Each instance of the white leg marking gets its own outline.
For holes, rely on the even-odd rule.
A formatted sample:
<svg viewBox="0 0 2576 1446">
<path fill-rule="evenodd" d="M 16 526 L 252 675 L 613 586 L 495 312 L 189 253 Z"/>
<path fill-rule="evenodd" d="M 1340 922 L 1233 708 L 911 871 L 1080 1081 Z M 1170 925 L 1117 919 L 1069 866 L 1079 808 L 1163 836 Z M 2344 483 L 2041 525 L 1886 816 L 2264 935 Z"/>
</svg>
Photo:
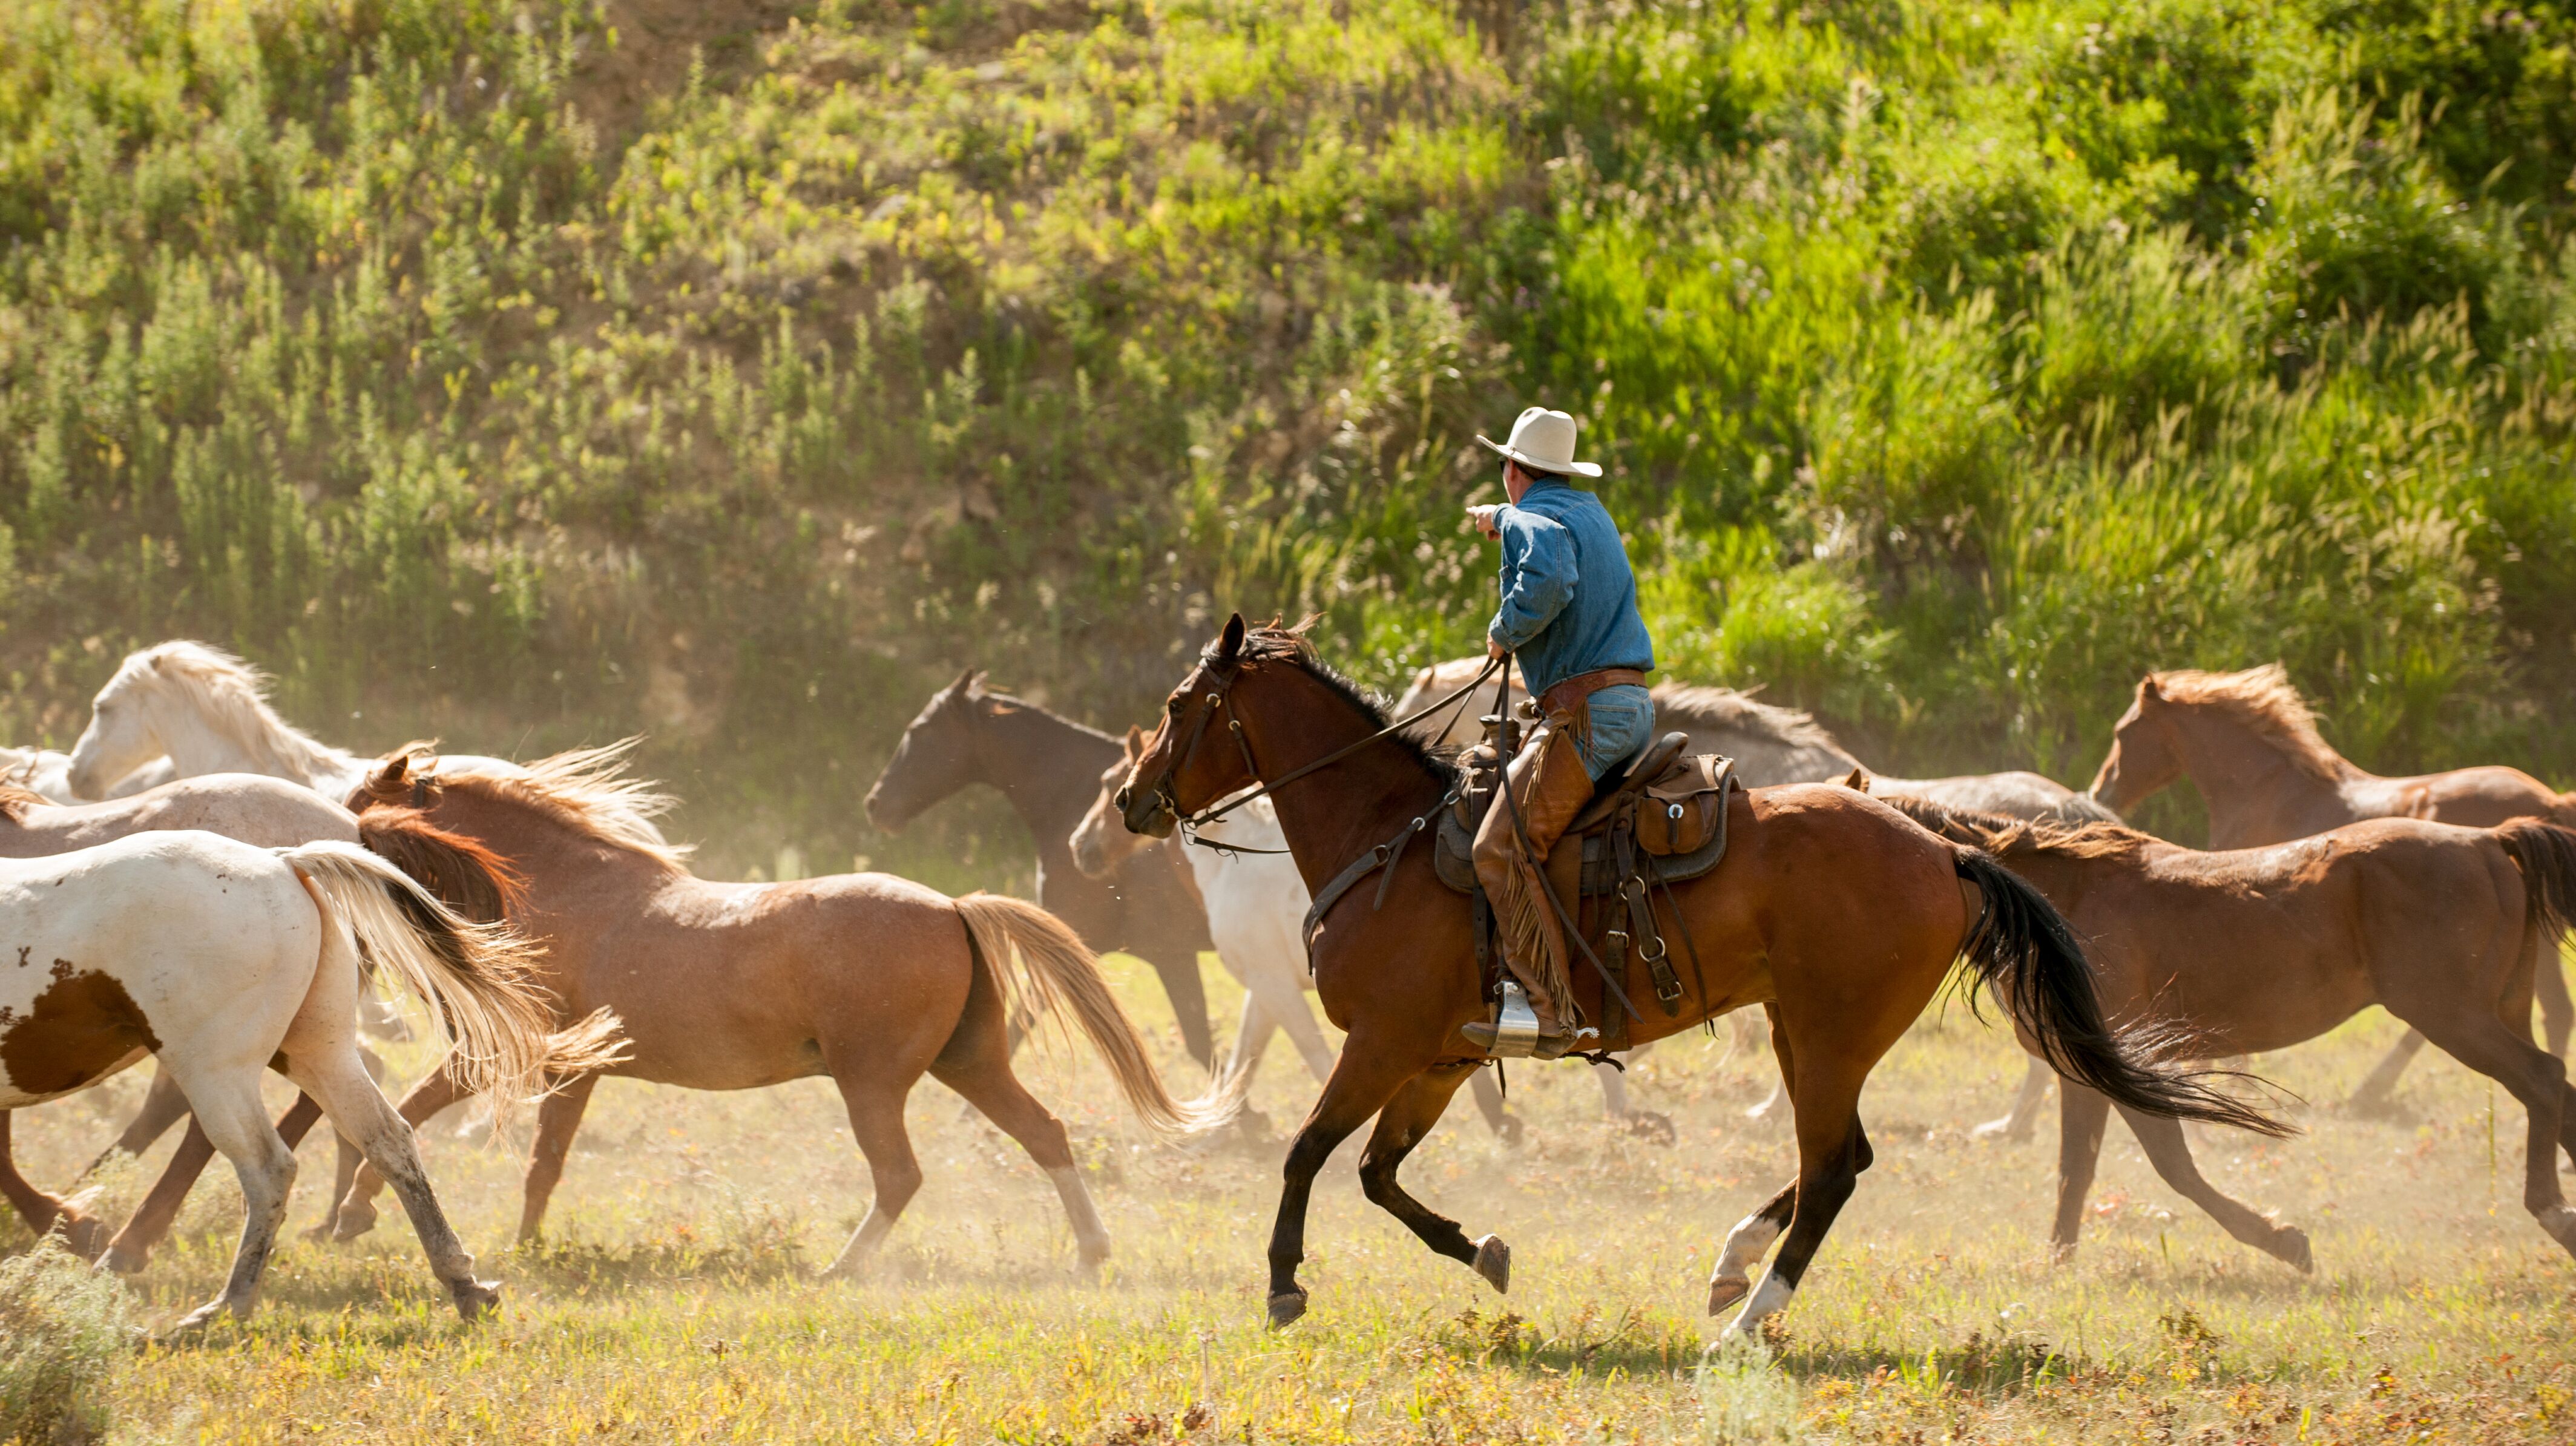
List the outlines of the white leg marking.
<svg viewBox="0 0 2576 1446">
<path fill-rule="evenodd" d="M 1077 1167 L 1069 1166 L 1048 1170 L 1048 1174 L 1057 1189 L 1078 1244 L 1082 1266 L 1086 1269 L 1095 1268 L 1111 1254 L 1111 1240 Z"/>
<path fill-rule="evenodd" d="M 1794 1295 L 1795 1287 L 1784 1282 L 1775 1269 L 1767 1272 L 1743 1308 L 1727 1328 L 1725 1334 L 1731 1336 L 1752 1336 L 1758 1333 L 1759 1324 L 1763 1319 L 1784 1309 Z"/>
</svg>

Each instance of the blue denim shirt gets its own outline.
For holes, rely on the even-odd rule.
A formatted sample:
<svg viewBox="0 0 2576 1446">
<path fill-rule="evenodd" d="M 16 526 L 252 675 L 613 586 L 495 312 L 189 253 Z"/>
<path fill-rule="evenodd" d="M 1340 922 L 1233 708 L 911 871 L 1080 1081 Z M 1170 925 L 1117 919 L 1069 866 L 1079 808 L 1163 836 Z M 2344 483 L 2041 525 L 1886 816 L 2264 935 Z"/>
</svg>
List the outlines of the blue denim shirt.
<svg viewBox="0 0 2576 1446">
<path fill-rule="evenodd" d="M 1572 676 L 1609 667 L 1653 669 L 1652 643 L 1639 613 L 1635 580 L 1616 525 L 1595 495 L 1553 477 L 1541 477 L 1517 504 L 1501 508 L 1495 518 L 1501 537 L 1501 604 L 1488 629 L 1489 637 L 1515 652 L 1528 689 L 1535 695 Z"/>
</svg>

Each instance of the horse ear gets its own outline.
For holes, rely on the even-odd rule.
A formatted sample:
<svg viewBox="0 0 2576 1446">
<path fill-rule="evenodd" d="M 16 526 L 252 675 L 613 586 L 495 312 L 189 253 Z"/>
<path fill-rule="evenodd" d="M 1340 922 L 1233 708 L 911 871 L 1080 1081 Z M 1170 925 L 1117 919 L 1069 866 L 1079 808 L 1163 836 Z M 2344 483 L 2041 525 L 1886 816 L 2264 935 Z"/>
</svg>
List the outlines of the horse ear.
<svg viewBox="0 0 2576 1446">
<path fill-rule="evenodd" d="M 2140 701 L 2165 701 L 2157 675 L 2150 673 L 2142 680 L 2137 690 Z"/>
<path fill-rule="evenodd" d="M 371 798 L 388 803 L 400 802 L 409 792 L 410 749 L 406 749 L 384 759 L 380 765 L 365 781 L 363 789 Z"/>
<path fill-rule="evenodd" d="M 962 672 L 944 691 L 951 695 L 963 695 L 968 691 L 977 675 L 977 671 L 971 668 Z"/>
<path fill-rule="evenodd" d="M 1231 660 L 1238 657 L 1246 637 L 1247 627 L 1241 614 L 1237 612 L 1231 615 L 1219 641 L 1217 656 L 1220 660 Z"/>
<path fill-rule="evenodd" d="M 1145 734 L 1141 728 L 1131 725 L 1127 731 L 1124 743 L 1126 760 L 1131 764 L 1141 757 L 1145 751 Z"/>
<path fill-rule="evenodd" d="M 980 696 L 983 692 L 983 684 L 987 675 L 985 670 L 976 669 L 971 671 L 961 680 L 964 692 L 969 696 Z"/>
</svg>

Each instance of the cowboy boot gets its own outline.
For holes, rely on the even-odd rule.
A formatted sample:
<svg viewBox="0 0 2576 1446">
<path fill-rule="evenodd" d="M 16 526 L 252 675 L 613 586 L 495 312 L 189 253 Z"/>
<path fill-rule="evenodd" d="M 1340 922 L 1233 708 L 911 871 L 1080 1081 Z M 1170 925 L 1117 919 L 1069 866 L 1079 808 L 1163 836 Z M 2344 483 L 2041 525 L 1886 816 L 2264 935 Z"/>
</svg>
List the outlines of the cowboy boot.
<svg viewBox="0 0 2576 1446">
<path fill-rule="evenodd" d="M 1567 730 L 1568 716 L 1552 715 L 1514 762 L 1505 780 L 1509 796 L 1497 800 L 1482 823 L 1473 852 L 1477 872 L 1499 924 L 1506 966 L 1525 992 L 1538 1032 L 1529 1057 L 1557 1058 L 1573 1046 L 1577 1034 L 1562 1012 L 1570 1009 L 1570 950 L 1559 908 L 1571 917 L 1580 867 L 1580 847 L 1568 848 L 1569 860 L 1550 864 L 1556 842 L 1593 796 L 1593 783 Z M 1498 1003 L 1491 1018 L 1463 1026 L 1465 1037 L 1487 1051 L 1517 1043 Z M 1555 873 L 1567 876 L 1562 886 L 1550 882 Z"/>
</svg>

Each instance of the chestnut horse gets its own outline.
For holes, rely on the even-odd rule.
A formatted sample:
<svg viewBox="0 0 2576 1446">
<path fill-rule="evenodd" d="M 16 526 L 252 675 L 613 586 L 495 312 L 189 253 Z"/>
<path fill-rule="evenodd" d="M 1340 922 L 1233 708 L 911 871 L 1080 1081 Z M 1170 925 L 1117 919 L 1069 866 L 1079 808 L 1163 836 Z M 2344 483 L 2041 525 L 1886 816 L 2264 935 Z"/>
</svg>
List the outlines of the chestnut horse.
<svg viewBox="0 0 2576 1446">
<path fill-rule="evenodd" d="M 1921 800 L 1894 799 L 1895 806 L 1950 841 L 1990 851 L 2059 906 L 2089 944 L 2102 999 L 2114 1020 L 2156 1027 L 2187 1057 L 2214 1058 L 2287 1047 L 2317 1037 L 2374 1002 L 2421 1031 L 2462 1063 L 2504 1085 L 2530 1112 L 2525 1204 L 2552 1239 L 2576 1254 L 2576 1212 L 2563 1201 L 2554 1159 L 2561 1142 L 2576 1153 L 2576 1102 L 2562 1064 L 2528 1039 L 2533 964 L 2554 952 L 2576 906 L 2576 832 L 2527 818 L 2486 830 L 2403 819 L 2367 819 L 2273 847 L 2202 853 L 2113 824 L 2076 827 L 1949 810 Z M 2120 1108 L 2165 1183 L 2212 1215 L 2233 1237 L 2305 1271 L 2312 1267 L 2307 1237 L 2224 1196 L 2199 1175 L 2179 1125 Z M 2051 1241 L 2061 1257 L 2074 1251 L 2110 1103 L 2083 1085 L 2062 1083 L 2060 1197 Z"/>
<path fill-rule="evenodd" d="M 2045 900 L 1982 852 L 1945 843 L 1866 794 L 1834 786 L 1794 785 L 1733 795 L 1727 819 L 1731 843 L 1720 867 L 1671 891 L 1677 957 L 1691 961 L 1674 1016 L 1652 1008 L 1628 1023 L 1640 1044 L 1737 1007 L 1764 1005 L 1791 1096 L 1800 1160 L 1797 1178 L 1733 1230 L 1710 1284 L 1710 1311 L 1743 1300 L 1729 1331 L 1743 1333 L 1784 1307 L 1871 1154 L 1856 1111 L 1865 1078 L 1965 957 L 1976 984 L 1992 985 L 2054 1066 L 2136 1109 L 2286 1132 L 2252 1109 L 2156 1065 L 2102 1021 L 2081 949 Z M 1403 1191 L 1396 1171 L 1484 1056 L 1459 1030 L 1486 1011 L 1468 904 L 1435 876 L 1432 845 L 1393 847 L 1425 830 L 1457 782 L 1447 762 L 1391 730 L 1381 709 L 1317 660 L 1300 631 L 1248 628 L 1238 614 L 1171 695 L 1158 731 L 1132 771 L 1121 813 L 1130 830 L 1162 835 L 1221 799 L 1277 779 L 1276 810 L 1301 873 L 1315 893 L 1361 856 L 1374 856 L 1393 872 L 1343 895 L 1318 923 L 1311 949 L 1321 1001 L 1347 1038 L 1323 1093 L 1293 1141 L 1270 1251 L 1269 1320 L 1284 1325 L 1304 1313 L 1308 1294 L 1296 1282 L 1311 1184 L 1331 1150 L 1373 1115 L 1378 1120 L 1359 1167 L 1364 1191 L 1439 1253 L 1468 1264 L 1499 1290 L 1509 1286 L 1509 1249 L 1492 1234 L 1476 1241 Z M 1778 1237 L 1781 1253 L 1757 1287 L 1746 1274 Z M 1632 960 L 1625 996 L 1648 997 L 1643 970 Z M 1576 991 L 1598 1011 L 1606 980 Z"/>
<path fill-rule="evenodd" d="M 2181 778 L 2191 778 L 2208 804 L 2210 849 L 2222 851 L 2285 842 L 2365 819 L 2400 816 L 2486 829 L 2523 816 L 2576 827 L 2576 795 L 2559 793 L 2517 768 L 2487 765 L 2411 777 L 2381 777 L 2357 768 L 2323 739 L 2308 705 L 2278 663 L 2232 673 L 2181 670 L 2151 673 L 2141 680 L 2089 791 L 2098 801 L 2121 813 Z M 2534 982 L 2550 1053 L 2564 1058 L 2576 1012 L 2555 953 L 2540 960 Z M 2356 1092 L 2351 1105 L 2365 1111 L 2386 1108 L 2397 1079 L 2427 1037 L 2411 1028 Z"/>
<path fill-rule="evenodd" d="M 1072 863 L 1068 841 L 1094 796 L 1094 779 L 1122 757 L 1118 740 L 1020 699 L 982 689 L 982 673 L 970 670 L 930 699 L 910 725 L 863 802 L 871 824 L 889 833 L 898 832 L 929 807 L 964 788 L 983 783 L 1002 792 L 1032 836 L 1037 861 L 1036 890 L 1038 904 L 1076 930 L 1094 951 L 1124 950 L 1151 965 L 1163 984 L 1187 1050 L 1201 1065 L 1216 1069 L 1199 955 L 1214 946 L 1185 872 L 1177 861 L 1160 853 L 1119 864 L 1104 878 L 1089 877 Z"/>
<path fill-rule="evenodd" d="M 892 875 L 852 874 L 769 884 L 710 883 L 690 874 L 650 820 L 664 800 L 619 775 L 620 748 L 571 753 L 509 771 L 416 771 L 401 753 L 382 763 L 353 802 L 363 817 L 384 806 L 416 806 L 433 824 L 489 846 L 526 876 L 525 903 L 510 918 L 547 950 L 536 969 L 570 1014 L 604 1005 L 618 1012 L 632 1051 L 606 1073 L 699 1089 L 752 1089 L 823 1074 L 834 1078 L 875 1182 L 875 1203 L 828 1273 L 856 1274 L 893 1227 L 922 1180 L 903 1121 L 907 1095 L 925 1071 L 949 1085 L 1025 1148 L 1058 1189 L 1087 1269 L 1107 1257 L 1110 1242 L 1078 1172 L 1063 1125 L 1013 1076 L 1005 1006 L 1062 1007 L 1101 1054 L 1130 1107 L 1156 1131 L 1169 1137 L 1221 1129 L 1241 1106 L 1240 1086 L 1185 1103 L 1169 1096 L 1141 1039 L 1076 935 L 1026 901 L 981 894 L 955 899 Z M 571 1078 L 540 1107 L 519 1238 L 534 1239 L 599 1073 Z M 443 1069 L 413 1091 L 401 1113 L 416 1123 L 460 1097 L 463 1086 Z M 350 1239 L 373 1225 L 374 1172 L 365 1171 L 343 1206 L 336 1236 Z"/>
</svg>

